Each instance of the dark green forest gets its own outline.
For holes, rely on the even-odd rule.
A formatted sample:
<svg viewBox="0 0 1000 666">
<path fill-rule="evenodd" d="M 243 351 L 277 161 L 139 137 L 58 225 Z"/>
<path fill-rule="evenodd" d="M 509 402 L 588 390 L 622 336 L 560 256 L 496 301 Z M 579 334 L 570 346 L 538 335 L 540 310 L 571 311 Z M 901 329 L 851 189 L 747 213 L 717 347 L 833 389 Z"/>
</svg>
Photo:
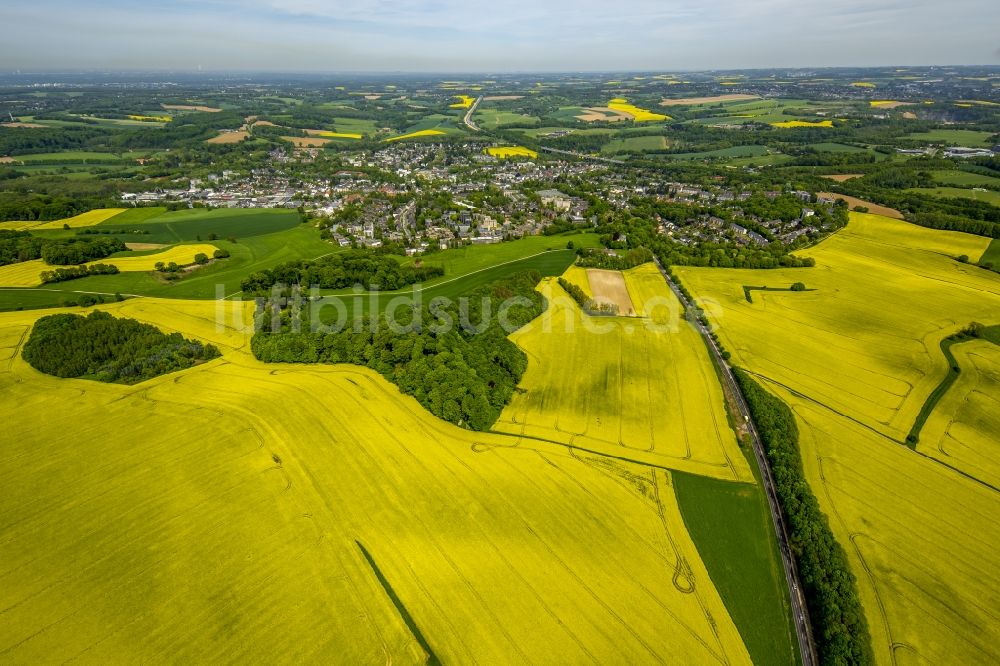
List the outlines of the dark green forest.
<svg viewBox="0 0 1000 666">
<path fill-rule="evenodd" d="M 96 311 L 86 316 L 71 314 L 56 314 L 40 318 L 35 324 L 23 351 L 23 357 L 30 365 L 41 372 L 61 378 L 82 378 L 111 383 L 133 384 L 167 373 L 188 368 L 219 356 L 219 350 L 212 345 L 186 339 L 179 333 L 166 334 L 155 327 L 132 319 L 114 317 L 108 313 Z"/>
</svg>

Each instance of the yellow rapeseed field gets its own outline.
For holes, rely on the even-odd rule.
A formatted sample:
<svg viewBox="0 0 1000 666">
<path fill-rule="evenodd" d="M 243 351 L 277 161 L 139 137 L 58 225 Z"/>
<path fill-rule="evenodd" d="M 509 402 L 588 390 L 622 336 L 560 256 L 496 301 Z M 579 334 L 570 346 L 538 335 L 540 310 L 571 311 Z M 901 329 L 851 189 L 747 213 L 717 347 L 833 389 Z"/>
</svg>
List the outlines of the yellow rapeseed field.
<svg viewBox="0 0 1000 666">
<path fill-rule="evenodd" d="M 788 121 L 774 122 L 769 124 L 774 127 L 783 128 L 816 127 L 829 128 L 833 126 L 832 120 L 809 121 L 793 120 Z"/>
<path fill-rule="evenodd" d="M 671 120 L 670 116 L 653 112 L 634 106 L 625 99 L 621 98 L 615 98 L 608 103 L 607 107 L 613 110 L 631 114 L 635 122 L 647 122 Z"/>
<path fill-rule="evenodd" d="M 456 95 L 455 98 L 460 100 L 459 102 L 451 104 L 449 108 L 460 109 L 466 109 L 471 107 L 475 100 L 475 98 L 465 95 Z"/>
<path fill-rule="evenodd" d="M 339 138 L 358 139 L 362 139 L 364 135 L 357 133 L 348 133 L 322 130 L 320 131 L 316 131 L 313 135 L 326 138 Z"/>
<path fill-rule="evenodd" d="M 485 149 L 485 153 L 498 158 L 524 157 L 534 159 L 538 157 L 538 153 L 523 146 L 506 146 L 502 147 L 489 147 Z"/>
<path fill-rule="evenodd" d="M 1000 598 L 1000 521 L 1000 510 L 997 413 L 996 350 L 975 342 L 952 347 L 964 372 L 930 418 L 915 452 L 902 443 L 927 397 L 947 373 L 947 363 L 939 347 L 941 339 L 973 322 L 1000 324 L 1000 276 L 954 260 L 964 253 L 975 262 L 987 247 L 990 239 L 954 232 L 934 231 L 881 216 L 852 213 L 849 226 L 814 248 L 798 253 L 816 258 L 816 268 L 766 271 L 686 268 L 676 269 L 683 282 L 702 304 L 736 365 L 746 368 L 791 405 L 798 419 L 806 474 L 857 575 L 879 662 L 984 663 L 1000 660 L 1000 634 L 995 599 Z M 755 291 L 752 304 L 744 298 L 743 285 L 785 287 L 801 280 L 812 292 Z"/>
<path fill-rule="evenodd" d="M 865 88 L 875 88 L 876 86 L 873 82 L 853 82 L 850 84 L 852 87 Z"/>
<path fill-rule="evenodd" d="M 648 321 L 625 317 L 591 317 L 584 315 L 553 278 L 542 282 L 540 290 L 549 300 L 549 308 L 543 316 L 511 337 L 529 356 L 529 366 L 521 384 L 524 392 L 516 394 L 497 422 L 495 430 L 571 444 L 583 448 L 722 479 L 751 481 L 750 471 L 725 416 L 723 395 L 703 341 L 687 322 L 677 320 L 679 305 L 652 264 L 626 272 L 626 281 L 634 307 Z M 563 277 L 588 289 L 583 269 L 572 268 Z M 656 331 L 646 324 L 657 323 Z"/>
<path fill-rule="evenodd" d="M 121 272 L 148 271 L 154 270 L 156 263 L 161 262 L 168 265 L 171 261 L 181 266 L 194 263 L 195 255 L 202 253 L 211 258 L 217 247 L 213 245 L 201 243 L 201 244 L 178 245 L 154 253 L 137 256 L 127 256 L 111 258 L 95 261 L 88 264 L 98 263 L 111 264 L 117 266 Z"/>
<path fill-rule="evenodd" d="M 386 142 L 391 142 L 414 138 L 429 136 L 444 135 L 444 131 L 433 129 L 429 129 L 425 130 L 421 130 L 385 139 Z"/>
<path fill-rule="evenodd" d="M 130 387 L 51 377 L 29 368 L 18 353 L 30 327 L 46 311 L 0 313 L 0 415 L 9 433 L 2 450 L 5 489 L 0 495 L 0 655 L 15 663 L 80 659 L 96 663 L 172 659 L 185 662 L 227 660 L 418 664 L 428 660 L 414 628 L 442 663 L 655 662 L 749 664 L 749 656 L 686 530 L 675 499 L 669 472 L 542 443 L 500 434 L 469 432 L 439 421 L 372 371 L 351 366 L 264 365 L 251 358 L 248 331 L 229 321 L 238 313 L 246 323 L 252 311 L 232 302 L 136 299 L 100 308 L 219 345 L 223 358 Z"/>
<path fill-rule="evenodd" d="M 956 459 L 962 462 L 962 469 L 996 487 L 1000 487 L 1000 346 L 984 340 L 976 340 L 955 345 L 950 348 L 962 370 L 960 375 L 931 413 L 920 434 L 920 448 L 945 461 Z"/>
<path fill-rule="evenodd" d="M 51 221 L 16 221 L 0 222 L 0 229 L 19 230 L 36 230 L 61 229 L 66 225 L 72 228 L 92 226 L 104 222 L 127 209 L 121 208 L 106 208 L 92 210 L 72 217 Z"/>
<path fill-rule="evenodd" d="M 113 264 L 123 272 L 153 271 L 157 262 L 169 263 L 174 262 L 182 266 L 194 263 L 196 254 L 203 253 L 211 258 L 217 247 L 209 244 L 192 244 L 175 246 L 159 252 L 137 256 L 121 256 L 89 262 L 85 265 L 99 264 Z M 41 272 L 54 270 L 57 266 L 48 265 L 42 259 L 0 266 L 0 287 L 33 287 L 43 284 L 40 278 Z"/>
<path fill-rule="evenodd" d="M 73 228 L 93 226 L 107 221 L 120 213 L 125 212 L 125 208 L 107 208 L 91 210 L 73 217 L 52 221 L 46 222 L 32 228 L 32 230 L 61 229 L 66 225 Z"/>
<path fill-rule="evenodd" d="M 129 115 L 128 118 L 133 120 L 144 121 L 167 122 L 172 122 L 172 117 L 168 115 Z"/>
<path fill-rule="evenodd" d="M 40 277 L 41 272 L 53 269 L 41 259 L 0 266 L 0 287 L 34 287 L 42 284 Z"/>
</svg>

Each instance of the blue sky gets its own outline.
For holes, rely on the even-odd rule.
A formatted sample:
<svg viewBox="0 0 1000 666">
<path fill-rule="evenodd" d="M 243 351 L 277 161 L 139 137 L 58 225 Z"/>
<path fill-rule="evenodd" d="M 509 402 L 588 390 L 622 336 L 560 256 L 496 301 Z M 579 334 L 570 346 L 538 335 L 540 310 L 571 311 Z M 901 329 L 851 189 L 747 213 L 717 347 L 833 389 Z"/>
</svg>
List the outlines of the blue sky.
<svg viewBox="0 0 1000 666">
<path fill-rule="evenodd" d="M 4 69 L 122 69 L 298 71 L 510 71 L 655 70 L 915 64 L 994 64 L 1000 62 L 1000 3 L 995 0 L 700 0 L 425 0 L 207 0 L 132 0 L 32 0 L 6 4 L 0 36 L 0 66 Z"/>
</svg>

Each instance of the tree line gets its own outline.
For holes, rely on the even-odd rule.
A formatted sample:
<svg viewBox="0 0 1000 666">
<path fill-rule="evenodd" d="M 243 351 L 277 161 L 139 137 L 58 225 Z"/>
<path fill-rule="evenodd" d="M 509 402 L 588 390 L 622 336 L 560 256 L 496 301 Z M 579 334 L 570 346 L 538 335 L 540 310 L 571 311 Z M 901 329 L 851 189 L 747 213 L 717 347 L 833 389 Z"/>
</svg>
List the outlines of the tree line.
<svg viewBox="0 0 1000 666">
<path fill-rule="evenodd" d="M 105 258 L 117 252 L 127 250 L 125 243 L 119 239 L 109 238 L 84 239 L 80 238 L 66 239 L 48 239 L 37 237 L 26 231 L 0 230 L 0 265 L 24 262 L 41 258 L 49 265 L 74 265 Z"/>
<path fill-rule="evenodd" d="M 35 324 L 23 351 L 23 357 L 30 365 L 41 372 L 61 378 L 83 378 L 112 383 L 133 384 L 167 373 L 186 368 L 220 356 L 218 349 L 212 345 L 184 338 L 180 333 L 165 334 L 154 326 L 126 318 L 117 318 L 105 312 L 95 311 L 86 316 L 71 314 L 56 314 L 40 318 Z"/>
<path fill-rule="evenodd" d="M 793 413 L 785 403 L 765 390 L 744 371 L 734 367 L 734 374 L 747 403 L 761 437 L 772 472 L 779 500 L 790 530 L 790 547 L 796 559 L 819 658 L 820 664 L 874 664 L 874 657 L 868 625 L 861 606 L 855 579 L 842 546 L 837 542 L 804 474 L 798 444 L 798 431 Z"/>
<path fill-rule="evenodd" d="M 371 368 L 414 398 L 435 416 L 467 429 L 488 430 L 509 401 L 528 364 L 525 354 L 508 338 L 496 308 L 497 304 L 517 296 L 517 302 L 504 313 L 510 326 L 521 327 L 542 313 L 546 302 L 534 288 L 542 276 L 531 270 L 481 287 L 466 295 L 467 308 L 463 316 L 461 303 L 427 304 L 419 312 L 411 311 L 395 318 L 398 326 L 390 326 L 383 314 L 361 318 L 341 330 L 309 330 L 307 324 L 314 304 L 308 304 L 297 312 L 292 299 L 266 303 L 258 312 L 258 330 L 250 344 L 257 359 L 267 362 L 315 363 L 348 363 Z"/>
<path fill-rule="evenodd" d="M 284 263 L 273 268 L 253 273 L 241 282 L 241 288 L 246 294 L 267 295 L 276 284 L 286 287 L 294 285 L 305 287 L 317 286 L 324 289 L 339 289 L 361 284 L 367 289 L 393 290 L 443 275 L 444 269 L 438 266 L 403 266 L 395 257 L 364 250 L 353 250 L 311 260 L 300 260 Z"/>
</svg>

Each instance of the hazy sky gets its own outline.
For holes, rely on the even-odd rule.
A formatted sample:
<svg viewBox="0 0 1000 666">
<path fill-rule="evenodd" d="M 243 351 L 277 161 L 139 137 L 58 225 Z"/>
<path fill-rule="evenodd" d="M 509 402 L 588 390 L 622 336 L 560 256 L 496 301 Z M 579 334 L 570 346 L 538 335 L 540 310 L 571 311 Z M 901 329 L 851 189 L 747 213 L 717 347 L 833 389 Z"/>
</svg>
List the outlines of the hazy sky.
<svg viewBox="0 0 1000 666">
<path fill-rule="evenodd" d="M 5 3 L 0 30 L 0 69 L 119 69 L 325 71 L 393 71 L 650 70 L 901 64 L 991 64 L 1000 62 L 1000 2 L 994 0 L 398 0 L 27 0 Z"/>
</svg>

